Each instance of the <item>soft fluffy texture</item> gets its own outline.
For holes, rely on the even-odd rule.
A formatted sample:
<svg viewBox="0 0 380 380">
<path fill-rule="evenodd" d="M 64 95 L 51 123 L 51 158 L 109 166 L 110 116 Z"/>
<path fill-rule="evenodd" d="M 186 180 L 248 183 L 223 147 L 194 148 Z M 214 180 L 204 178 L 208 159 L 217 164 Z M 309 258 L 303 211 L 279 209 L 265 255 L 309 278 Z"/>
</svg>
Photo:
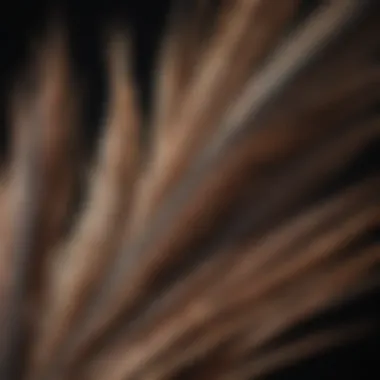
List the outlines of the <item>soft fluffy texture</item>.
<svg viewBox="0 0 380 380">
<path fill-rule="evenodd" d="M 209 0 L 192 2 L 180 1 L 174 9 L 160 51 L 148 141 L 142 140 L 142 117 L 130 64 L 130 37 L 120 29 L 108 31 L 107 63 L 109 76 L 107 113 L 95 160 L 84 180 L 78 139 L 80 102 L 78 88 L 71 75 L 64 30 L 56 22 L 38 48 L 27 74 L 18 82 L 10 102 L 12 145 L 8 162 L 4 166 L 0 187 L 0 379 L 87 380 L 168 379 L 256 379 L 307 356 L 375 331 L 376 320 L 358 318 L 319 329 L 311 328 L 295 337 L 285 334 L 331 310 L 377 288 L 380 251 L 376 235 L 380 220 L 380 186 L 378 148 L 369 162 L 361 158 L 380 141 L 380 68 L 377 54 L 380 47 L 380 7 L 377 1 L 333 0 L 322 3 L 300 17 L 300 0 Z M 361 161 L 361 170 L 352 170 Z"/>
</svg>

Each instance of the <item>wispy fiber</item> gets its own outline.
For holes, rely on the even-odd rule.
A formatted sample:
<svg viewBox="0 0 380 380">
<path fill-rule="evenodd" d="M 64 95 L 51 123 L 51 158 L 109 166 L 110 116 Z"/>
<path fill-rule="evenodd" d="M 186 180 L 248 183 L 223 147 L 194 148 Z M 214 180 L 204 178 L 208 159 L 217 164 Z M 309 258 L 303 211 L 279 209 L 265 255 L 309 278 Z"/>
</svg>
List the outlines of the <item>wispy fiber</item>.
<svg viewBox="0 0 380 380">
<path fill-rule="evenodd" d="M 362 162 L 363 155 L 380 142 L 380 68 L 377 56 L 380 45 L 380 6 L 376 1 L 342 0 L 321 1 L 308 15 L 300 15 L 301 0 L 180 1 L 174 5 L 158 59 L 152 109 L 148 117 L 150 136 L 147 146 L 141 146 L 142 118 L 131 59 L 133 39 L 119 27 L 108 32 L 105 60 L 108 70 L 107 105 L 95 158 L 85 181 L 79 181 L 78 93 L 71 69 L 65 29 L 56 23 L 41 44 L 27 74 L 10 102 L 12 149 L 0 178 L 0 378 L 7 380 L 77 380 L 255 379 L 374 332 L 378 324 L 368 316 L 305 332 L 296 338 L 287 336 L 292 330 L 353 301 L 378 287 L 380 250 L 377 234 L 380 222 L 380 186 L 378 149 L 371 162 Z M 79 207 L 74 207 L 78 190 L 84 195 Z M 352 170 L 361 161 L 361 170 Z"/>
</svg>

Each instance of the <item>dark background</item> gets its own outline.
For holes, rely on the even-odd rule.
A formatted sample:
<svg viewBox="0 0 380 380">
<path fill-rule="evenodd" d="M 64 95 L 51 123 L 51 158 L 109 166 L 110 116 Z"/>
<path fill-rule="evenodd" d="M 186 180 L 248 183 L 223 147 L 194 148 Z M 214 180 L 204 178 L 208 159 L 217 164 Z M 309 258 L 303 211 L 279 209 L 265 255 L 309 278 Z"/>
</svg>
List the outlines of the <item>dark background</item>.
<svg viewBox="0 0 380 380">
<path fill-rule="evenodd" d="M 23 70 L 31 55 L 31 42 L 38 37 L 43 36 L 48 27 L 48 21 L 57 13 L 62 16 L 69 32 L 71 53 L 76 76 L 84 87 L 84 117 L 88 136 L 92 138 L 98 129 L 102 111 L 105 81 L 104 64 L 104 34 L 108 25 L 116 23 L 127 25 L 134 41 L 134 68 L 140 89 L 138 94 L 146 111 L 149 100 L 149 86 L 152 73 L 154 68 L 153 63 L 158 42 L 161 35 L 170 4 L 170 0 L 121 0 L 67 1 L 15 0 L 8 3 L 9 8 L 0 12 L 0 41 L 1 45 L 0 74 L 0 112 L 1 134 L 0 138 L 4 145 L 8 137 L 5 127 L 7 98 L 14 80 Z"/>
<path fill-rule="evenodd" d="M 134 69 L 139 82 L 141 100 L 147 112 L 149 105 L 149 93 L 151 77 L 154 72 L 154 65 L 157 48 L 169 8 L 170 0 L 127 0 L 67 1 L 57 7 L 57 2 L 14 0 L 3 5 L 0 15 L 0 42 L 1 46 L 0 75 L 0 109 L 1 141 L 6 144 L 7 136 L 5 127 L 6 121 L 6 105 L 10 87 L 16 75 L 29 56 L 31 38 L 43 32 L 50 16 L 58 9 L 64 15 L 70 34 L 72 53 L 77 76 L 84 80 L 85 92 L 85 123 L 89 141 L 92 140 L 98 128 L 102 113 L 104 81 L 104 75 L 102 63 L 102 47 L 100 43 L 104 29 L 110 21 L 121 22 L 130 25 L 135 47 L 134 56 Z M 271 380 L 290 379 L 378 379 L 380 374 L 378 361 L 380 350 L 377 335 L 370 338 L 308 361 L 270 377 Z M 378 293 L 364 298 L 347 308 L 334 312 L 327 318 L 323 318 L 307 328 L 315 329 L 332 321 L 338 322 L 356 315 L 369 314 L 375 315 L 380 300 Z M 308 1 L 305 9 L 312 2 Z"/>
</svg>

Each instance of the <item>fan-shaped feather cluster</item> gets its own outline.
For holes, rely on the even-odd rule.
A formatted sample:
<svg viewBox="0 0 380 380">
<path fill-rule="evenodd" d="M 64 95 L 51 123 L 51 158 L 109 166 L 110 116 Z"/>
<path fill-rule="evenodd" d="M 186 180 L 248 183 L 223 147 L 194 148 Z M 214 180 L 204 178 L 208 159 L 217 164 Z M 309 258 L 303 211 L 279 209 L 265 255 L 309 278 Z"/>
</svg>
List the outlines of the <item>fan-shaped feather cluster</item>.
<svg viewBox="0 0 380 380">
<path fill-rule="evenodd" d="M 380 9 L 378 1 L 352 0 L 324 1 L 302 15 L 300 0 L 239 0 L 181 2 L 174 10 L 162 45 L 147 142 L 140 137 L 143 127 L 130 60 L 129 38 L 119 31 L 111 34 L 108 47 L 108 110 L 93 167 L 84 174 L 78 141 L 78 90 L 70 73 L 64 33 L 54 28 L 38 50 L 30 70 L 18 83 L 11 102 L 12 144 L 8 162 L 3 164 L 0 197 L 0 379 L 64 380 L 69 379 L 114 380 L 145 379 L 255 379 L 330 347 L 373 331 L 377 321 L 358 319 L 290 336 L 285 333 L 378 286 L 380 251 L 376 235 L 380 220 L 380 180 L 378 168 L 378 151 L 353 174 L 352 168 L 380 139 L 380 68 L 377 54 L 380 46 Z"/>
</svg>

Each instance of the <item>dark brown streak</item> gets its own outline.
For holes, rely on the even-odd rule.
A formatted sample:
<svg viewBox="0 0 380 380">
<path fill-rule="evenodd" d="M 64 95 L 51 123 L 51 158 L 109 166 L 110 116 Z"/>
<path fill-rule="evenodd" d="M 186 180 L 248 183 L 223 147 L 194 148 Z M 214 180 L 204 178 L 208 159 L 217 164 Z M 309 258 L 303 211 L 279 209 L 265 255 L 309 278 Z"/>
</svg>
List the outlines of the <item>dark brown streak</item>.
<svg viewBox="0 0 380 380">
<path fill-rule="evenodd" d="M 39 133 L 40 129 L 35 127 L 38 119 L 34 113 L 31 124 L 22 126 L 21 136 L 22 144 L 20 162 L 16 164 L 16 175 L 22 181 L 18 185 L 22 187 L 22 199 L 16 207 L 16 213 L 14 243 L 11 268 L 12 276 L 7 302 L 8 306 L 3 309 L 7 311 L 1 324 L 1 343 L 2 347 L 0 361 L 0 378 L 6 380 L 18 380 L 22 375 L 20 361 L 24 354 L 24 345 L 27 339 L 28 330 L 26 321 L 28 317 L 24 304 L 28 296 L 28 289 L 31 278 L 29 269 L 33 267 L 32 262 L 35 251 L 40 203 L 39 195 L 40 191 L 39 185 L 41 181 L 40 175 L 41 171 L 40 148 L 41 137 Z"/>
</svg>

